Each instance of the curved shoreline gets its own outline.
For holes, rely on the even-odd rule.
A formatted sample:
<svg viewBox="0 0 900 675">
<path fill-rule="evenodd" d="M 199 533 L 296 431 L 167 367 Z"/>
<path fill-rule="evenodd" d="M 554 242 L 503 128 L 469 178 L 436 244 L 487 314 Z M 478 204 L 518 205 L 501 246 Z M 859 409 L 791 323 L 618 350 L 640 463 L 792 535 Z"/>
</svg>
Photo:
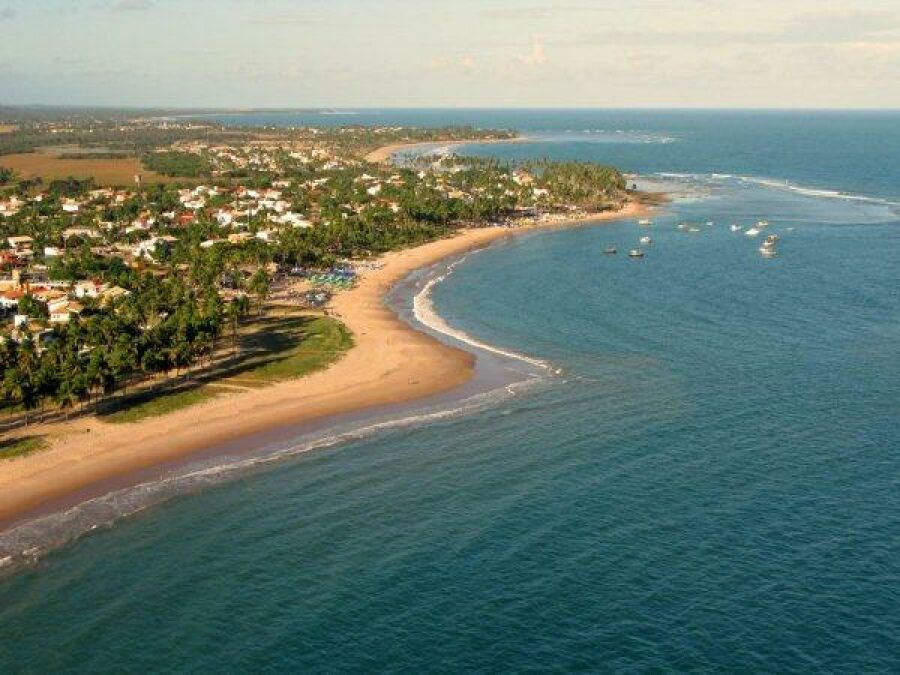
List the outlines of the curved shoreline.
<svg viewBox="0 0 900 675">
<path fill-rule="evenodd" d="M 0 463 L 0 531 L 34 517 L 47 502 L 70 496 L 75 498 L 95 486 L 202 452 L 214 446 L 229 443 L 275 428 L 318 422 L 337 415 L 358 412 L 384 405 L 404 403 L 453 390 L 469 381 L 475 373 L 475 355 L 446 344 L 408 325 L 384 303 L 389 290 L 413 271 L 517 233 L 532 230 L 536 226 L 515 228 L 492 227 L 463 230 L 451 237 L 383 256 L 380 269 L 365 270 L 357 287 L 334 297 L 335 314 L 354 334 L 355 345 L 341 360 L 321 372 L 256 391 L 227 395 L 165 416 L 117 426 L 89 418 L 48 426 L 41 431 L 58 436 L 46 451 Z M 639 216 L 646 208 L 638 202 L 631 202 L 619 211 L 540 227 L 564 226 L 585 222 L 599 222 Z"/>
<path fill-rule="evenodd" d="M 389 163 L 390 159 L 399 152 L 431 147 L 453 147 L 472 144 L 493 144 L 522 142 L 525 137 L 518 136 L 510 138 L 464 139 L 445 141 L 434 141 L 399 143 L 382 146 L 368 153 L 364 157 L 365 161 L 377 164 Z"/>
</svg>

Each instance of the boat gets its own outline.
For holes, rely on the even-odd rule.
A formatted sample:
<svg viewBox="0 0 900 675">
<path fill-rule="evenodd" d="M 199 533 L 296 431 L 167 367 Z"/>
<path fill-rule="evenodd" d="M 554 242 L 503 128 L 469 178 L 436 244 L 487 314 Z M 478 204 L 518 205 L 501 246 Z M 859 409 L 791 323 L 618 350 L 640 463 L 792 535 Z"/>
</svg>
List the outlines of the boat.
<svg viewBox="0 0 900 675">
<path fill-rule="evenodd" d="M 731 225 L 730 226 L 730 231 L 733 232 L 737 232 L 742 230 L 742 226 L 741 226 L 737 224 L 733 224 Z"/>
<path fill-rule="evenodd" d="M 631 249 L 628 254 L 630 258 L 643 258 L 645 254 L 642 250 L 638 249 Z"/>
<path fill-rule="evenodd" d="M 713 221 L 707 221 L 706 224 L 708 226 L 714 226 L 715 224 L 715 222 Z"/>
<path fill-rule="evenodd" d="M 690 233 L 696 233 L 700 232 L 700 229 L 695 227 L 691 227 L 689 230 Z"/>
<path fill-rule="evenodd" d="M 759 235 L 760 234 L 760 230 L 759 228 L 754 226 L 754 227 L 749 228 L 743 233 L 747 236 L 754 237 Z"/>
<path fill-rule="evenodd" d="M 778 241 L 779 239 L 778 235 L 768 235 L 765 240 L 764 245 L 770 246 L 774 246 Z"/>
<path fill-rule="evenodd" d="M 759 229 L 763 229 L 769 226 L 769 222 L 765 220 L 759 220 L 756 225 Z"/>
<path fill-rule="evenodd" d="M 638 225 L 643 226 L 651 226 L 653 223 L 653 221 L 649 219 L 642 219 L 638 221 Z"/>
<path fill-rule="evenodd" d="M 678 224 L 677 229 L 682 231 L 686 231 L 689 227 L 689 223 L 685 222 L 682 222 Z"/>
<path fill-rule="evenodd" d="M 771 258 L 776 256 L 777 252 L 774 246 L 768 246 L 764 245 L 759 248 L 759 252 L 761 253 L 763 257 Z"/>
<path fill-rule="evenodd" d="M 651 245 L 652 241 L 651 237 L 647 236 L 643 236 L 645 237 L 641 237 L 639 241 L 643 245 Z"/>
<path fill-rule="evenodd" d="M 616 247 L 614 246 L 609 246 L 604 249 L 603 253 L 609 255 L 614 255 L 618 252 Z"/>
</svg>

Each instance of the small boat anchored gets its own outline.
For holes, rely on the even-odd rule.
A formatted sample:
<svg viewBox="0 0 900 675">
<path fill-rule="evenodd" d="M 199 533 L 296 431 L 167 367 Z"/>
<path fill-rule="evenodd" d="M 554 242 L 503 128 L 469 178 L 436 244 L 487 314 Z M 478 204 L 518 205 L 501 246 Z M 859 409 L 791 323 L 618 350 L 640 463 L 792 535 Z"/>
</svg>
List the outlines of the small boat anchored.
<svg viewBox="0 0 900 675">
<path fill-rule="evenodd" d="M 617 247 L 613 246 L 608 246 L 604 249 L 603 253 L 607 255 L 614 255 L 618 253 Z"/>
<path fill-rule="evenodd" d="M 644 236 L 640 238 L 640 244 L 645 245 L 651 245 L 653 242 L 651 237 L 647 236 Z"/>
<path fill-rule="evenodd" d="M 733 224 L 731 225 L 730 226 L 730 231 L 733 232 L 738 232 L 742 230 L 742 226 L 741 226 L 737 224 Z"/>
<path fill-rule="evenodd" d="M 631 249 L 628 254 L 629 257 L 634 258 L 643 258 L 645 254 L 644 253 L 641 249 Z"/>
<path fill-rule="evenodd" d="M 774 235 L 768 235 L 760 247 L 759 252 L 765 257 L 773 257 L 777 255 L 776 247 L 779 237 L 773 234 Z"/>
<path fill-rule="evenodd" d="M 641 219 L 638 221 L 638 225 L 643 226 L 651 226 L 653 223 L 653 221 L 649 219 Z"/>
</svg>

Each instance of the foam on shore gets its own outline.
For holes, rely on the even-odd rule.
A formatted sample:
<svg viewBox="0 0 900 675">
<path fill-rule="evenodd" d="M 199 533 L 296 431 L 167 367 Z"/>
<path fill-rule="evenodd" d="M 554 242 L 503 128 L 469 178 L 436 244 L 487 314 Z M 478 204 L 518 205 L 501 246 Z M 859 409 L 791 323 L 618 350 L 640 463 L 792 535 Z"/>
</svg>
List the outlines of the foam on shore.
<svg viewBox="0 0 900 675">
<path fill-rule="evenodd" d="M 427 281 L 419 292 L 413 298 L 413 314 L 417 321 L 438 333 L 451 338 L 469 346 L 501 356 L 517 360 L 548 371 L 553 371 L 552 366 L 546 361 L 486 343 L 475 338 L 463 331 L 449 325 L 435 310 L 431 295 L 432 291 L 436 285 L 444 281 L 453 274 L 455 268 L 469 257 L 471 253 L 450 264 L 444 273 L 436 276 Z"/>
</svg>

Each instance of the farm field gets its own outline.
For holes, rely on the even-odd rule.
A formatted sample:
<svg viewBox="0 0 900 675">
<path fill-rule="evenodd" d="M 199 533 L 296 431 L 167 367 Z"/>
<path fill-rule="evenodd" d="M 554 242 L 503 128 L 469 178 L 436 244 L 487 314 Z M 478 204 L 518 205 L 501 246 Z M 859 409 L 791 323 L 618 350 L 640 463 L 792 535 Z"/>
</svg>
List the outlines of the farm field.
<svg viewBox="0 0 900 675">
<path fill-rule="evenodd" d="M 14 170 L 24 179 L 40 177 L 46 182 L 71 177 L 82 179 L 93 178 L 98 185 L 107 185 L 122 186 L 134 184 L 134 176 L 140 174 L 144 183 L 166 183 L 173 182 L 177 179 L 146 170 L 138 158 L 98 159 L 66 159 L 47 152 L 35 152 L 0 156 L 0 165 Z"/>
</svg>

